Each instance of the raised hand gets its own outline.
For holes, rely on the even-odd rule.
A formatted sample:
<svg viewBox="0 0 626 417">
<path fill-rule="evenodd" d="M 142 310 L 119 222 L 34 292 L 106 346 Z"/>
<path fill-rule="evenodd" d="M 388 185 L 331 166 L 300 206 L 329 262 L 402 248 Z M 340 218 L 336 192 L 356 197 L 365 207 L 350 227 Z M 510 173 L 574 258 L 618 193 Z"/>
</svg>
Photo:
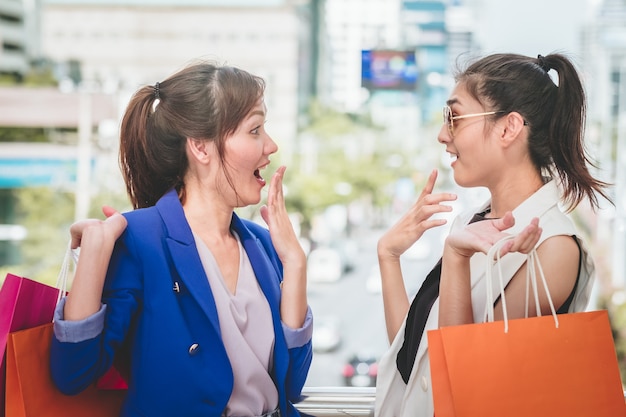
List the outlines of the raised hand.
<svg viewBox="0 0 626 417">
<path fill-rule="evenodd" d="M 282 184 L 286 167 L 281 165 L 271 178 L 266 205 L 260 207 L 260 214 L 268 226 L 273 244 L 283 264 L 294 262 L 306 262 L 305 255 L 296 235 L 286 209 L 285 204 Z"/>
<path fill-rule="evenodd" d="M 262 217 L 267 224 L 270 232 L 270 236 L 275 249 L 283 265 L 283 273 L 281 307 L 281 318 L 284 324 L 292 328 L 299 328 L 303 325 L 306 315 L 308 306 L 306 292 L 306 256 L 298 240 L 288 215 L 285 205 L 282 184 L 284 173 L 286 168 L 282 165 L 272 177 L 268 191 L 267 204 L 261 207 L 260 212 Z"/>
<path fill-rule="evenodd" d="M 452 211 L 452 207 L 441 203 L 456 200 L 457 196 L 451 193 L 440 193 L 432 194 L 438 174 L 437 170 L 433 170 L 429 176 L 426 184 L 415 204 L 410 208 L 408 212 L 381 237 L 378 244 L 378 256 L 396 258 L 401 255 L 410 247 L 429 229 L 446 224 L 446 219 L 431 218 L 434 214 Z"/>
</svg>

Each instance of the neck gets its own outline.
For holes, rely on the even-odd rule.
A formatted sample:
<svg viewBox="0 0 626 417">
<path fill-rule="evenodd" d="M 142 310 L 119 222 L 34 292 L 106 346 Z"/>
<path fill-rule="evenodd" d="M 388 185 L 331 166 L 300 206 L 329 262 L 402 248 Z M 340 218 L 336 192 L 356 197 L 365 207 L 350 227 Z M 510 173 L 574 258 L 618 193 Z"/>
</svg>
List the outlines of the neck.
<svg viewBox="0 0 626 417">
<path fill-rule="evenodd" d="M 534 175 L 530 177 L 519 174 L 513 181 L 502 181 L 495 187 L 489 188 L 491 195 L 491 212 L 486 216 L 490 218 L 500 218 L 504 216 L 507 211 L 512 211 L 532 195 L 544 185 L 543 179 L 538 175 Z"/>
<path fill-rule="evenodd" d="M 233 208 L 227 206 L 221 198 L 209 194 L 193 193 L 188 190 L 185 201 L 183 205 L 185 216 L 192 230 L 196 233 L 204 235 L 212 235 L 216 240 L 231 238 L 230 226 L 233 212 Z"/>
</svg>

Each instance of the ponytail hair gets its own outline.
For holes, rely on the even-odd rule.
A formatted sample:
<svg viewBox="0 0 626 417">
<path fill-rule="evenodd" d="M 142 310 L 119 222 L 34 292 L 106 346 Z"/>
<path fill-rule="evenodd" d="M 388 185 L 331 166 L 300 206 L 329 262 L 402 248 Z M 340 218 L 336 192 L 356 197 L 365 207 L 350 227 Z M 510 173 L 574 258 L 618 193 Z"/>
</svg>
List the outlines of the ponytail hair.
<svg viewBox="0 0 626 417">
<path fill-rule="evenodd" d="M 457 82 L 463 82 L 468 91 L 476 100 L 498 112 L 507 113 L 513 111 L 520 113 L 528 125 L 529 132 L 528 143 L 531 160 L 539 172 L 559 179 L 564 193 L 563 197 L 568 211 L 573 210 L 584 198 L 588 199 L 593 209 L 599 208 L 598 194 L 612 202 L 605 189 L 609 184 L 593 177 L 588 167 L 596 167 L 584 146 L 584 131 L 586 120 L 586 97 L 580 77 L 572 62 L 563 54 L 552 54 L 535 58 L 514 54 L 493 54 L 473 63 L 456 77 Z M 550 71 L 556 72 L 556 80 L 551 77 Z"/>
<path fill-rule="evenodd" d="M 120 165 L 130 200 L 135 209 L 154 205 L 163 194 L 173 187 L 184 200 L 184 179 L 189 165 L 186 153 L 187 138 L 214 141 L 222 163 L 224 155 L 224 142 L 227 136 L 235 131 L 239 124 L 264 94 L 265 83 L 262 79 L 238 68 L 201 62 L 188 67 L 153 86 L 145 86 L 136 91 L 128 105 L 121 124 Z"/>
</svg>

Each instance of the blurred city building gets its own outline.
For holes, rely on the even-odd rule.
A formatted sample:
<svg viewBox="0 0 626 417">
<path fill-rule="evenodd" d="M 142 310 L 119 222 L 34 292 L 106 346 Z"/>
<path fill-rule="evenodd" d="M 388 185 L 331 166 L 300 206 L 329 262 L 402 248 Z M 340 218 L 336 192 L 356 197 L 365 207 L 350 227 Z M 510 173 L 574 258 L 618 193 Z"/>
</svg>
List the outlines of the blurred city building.
<svg viewBox="0 0 626 417">
<path fill-rule="evenodd" d="M 597 240 L 602 243 L 605 251 L 612 253 L 610 271 L 601 271 L 600 276 L 611 277 L 607 284 L 622 289 L 626 286 L 626 259 L 623 255 L 626 251 L 626 2 L 619 0 L 604 0 L 599 6 L 592 22 L 585 29 L 582 34 L 582 61 L 585 72 L 589 104 L 588 121 L 588 138 L 592 147 L 591 151 L 598 163 L 598 173 L 605 181 L 615 184 L 611 191 L 615 202 L 615 210 L 606 210 L 600 213 L 597 231 Z"/>
<path fill-rule="evenodd" d="M 20 80 L 28 70 L 29 66 L 28 51 L 28 43 L 26 13 L 26 8 L 24 3 L 20 0 L 0 0 L 0 74 L 8 75 Z"/>
<path fill-rule="evenodd" d="M 302 105 L 301 97 L 310 96 L 311 92 L 299 90 L 312 87 L 306 77 L 312 77 L 308 60 L 311 55 L 310 21 L 307 17 L 309 2 L 285 0 L 126 0 L 44 0 L 41 8 L 42 34 L 42 50 L 45 56 L 59 63 L 79 62 L 81 79 L 95 83 L 106 91 L 118 91 L 126 95 L 142 84 L 153 84 L 196 59 L 205 59 L 241 67 L 267 80 L 266 102 L 269 108 L 270 131 L 281 147 L 283 157 L 289 159 L 292 143 L 297 131 L 298 113 Z M 67 79 L 69 74 L 59 74 Z"/>
<path fill-rule="evenodd" d="M 312 97 L 325 105 L 346 113 L 367 113 L 375 125 L 385 129 L 373 151 L 385 148 L 402 150 L 404 156 L 431 167 L 430 149 L 436 146 L 436 132 L 440 126 L 440 109 L 452 85 L 452 73 L 457 64 L 482 52 L 479 30 L 485 23 L 486 8 L 496 0 L 0 0 L 0 72 L 21 79 L 35 66 L 50 63 L 60 88 L 35 91 L 0 88 L 0 125 L 14 127 L 34 126 L 77 129 L 73 136 L 57 142 L 72 146 L 76 167 L 82 166 L 86 173 L 94 165 L 77 163 L 80 158 L 90 161 L 98 151 L 114 157 L 119 118 L 131 93 L 142 84 L 153 84 L 197 58 L 240 66 L 267 79 L 268 128 L 280 146 L 281 162 L 289 164 L 294 154 L 304 152 L 299 131 L 307 122 L 307 110 Z M 582 35 L 582 51 L 579 62 L 586 73 L 589 102 L 589 136 L 593 154 L 598 156 L 602 178 L 615 183 L 616 213 L 610 213 L 597 235 L 611 239 L 615 251 L 624 252 L 626 139 L 626 7 L 621 0 L 603 0 Z M 0 149 L 0 164 L 23 149 L 33 158 L 53 154 L 43 146 Z M 5 164 L 4 188 L 21 187 L 26 180 L 15 177 L 29 169 L 13 169 Z M 623 285 L 625 267 L 622 256 L 614 256 L 614 279 Z M 91 176 L 70 177 L 92 179 L 82 187 L 96 187 L 104 175 Z M 351 140 L 363 151 L 364 137 L 356 134 Z M 0 225 L 10 217 L 0 215 Z"/>
</svg>

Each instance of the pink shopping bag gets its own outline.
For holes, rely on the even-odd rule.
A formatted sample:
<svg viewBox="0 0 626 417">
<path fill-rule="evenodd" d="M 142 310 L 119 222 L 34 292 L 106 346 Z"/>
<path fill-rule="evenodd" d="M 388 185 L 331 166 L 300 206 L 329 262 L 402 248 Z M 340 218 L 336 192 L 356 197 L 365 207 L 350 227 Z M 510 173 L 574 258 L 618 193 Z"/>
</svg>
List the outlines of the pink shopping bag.
<svg viewBox="0 0 626 417">
<path fill-rule="evenodd" d="M 6 351 L 8 335 L 12 332 L 29 328 L 51 322 L 59 293 L 57 288 L 26 278 L 8 273 L 0 290 L 0 417 L 5 417 L 5 393 L 6 371 Z"/>
</svg>

